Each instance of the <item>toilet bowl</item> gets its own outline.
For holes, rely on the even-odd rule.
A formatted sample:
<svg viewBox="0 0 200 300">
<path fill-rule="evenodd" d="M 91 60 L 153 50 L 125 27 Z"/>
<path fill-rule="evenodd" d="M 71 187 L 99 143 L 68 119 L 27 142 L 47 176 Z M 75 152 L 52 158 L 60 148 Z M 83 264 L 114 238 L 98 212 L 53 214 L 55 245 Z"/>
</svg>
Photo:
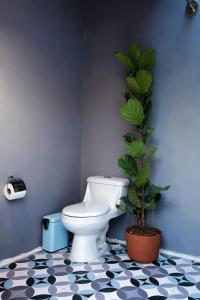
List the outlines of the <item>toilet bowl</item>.
<svg viewBox="0 0 200 300">
<path fill-rule="evenodd" d="M 70 256 L 70 260 L 77 262 L 88 262 L 93 260 L 105 253 L 108 248 L 106 241 L 106 234 L 108 230 L 110 220 L 123 214 L 121 211 L 116 208 L 116 204 L 120 204 L 120 197 L 127 195 L 127 187 L 129 183 L 128 179 L 112 177 L 95 176 L 87 178 L 87 186 L 85 196 L 82 202 L 77 204 L 66 206 L 62 212 L 62 222 L 65 227 L 74 234 Z"/>
</svg>

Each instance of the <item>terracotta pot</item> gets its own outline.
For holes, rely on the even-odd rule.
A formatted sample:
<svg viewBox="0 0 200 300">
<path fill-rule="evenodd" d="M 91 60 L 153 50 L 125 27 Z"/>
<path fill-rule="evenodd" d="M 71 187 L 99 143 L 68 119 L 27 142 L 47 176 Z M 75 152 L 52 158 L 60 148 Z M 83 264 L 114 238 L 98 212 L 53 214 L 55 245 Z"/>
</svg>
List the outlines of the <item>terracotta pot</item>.
<svg viewBox="0 0 200 300">
<path fill-rule="evenodd" d="M 157 259 L 159 252 L 161 236 L 161 232 L 158 228 L 158 234 L 153 236 L 138 235 L 133 233 L 128 233 L 130 232 L 126 231 L 126 236 L 127 246 L 128 256 L 132 259 L 137 262 L 144 263 L 150 263 Z"/>
</svg>

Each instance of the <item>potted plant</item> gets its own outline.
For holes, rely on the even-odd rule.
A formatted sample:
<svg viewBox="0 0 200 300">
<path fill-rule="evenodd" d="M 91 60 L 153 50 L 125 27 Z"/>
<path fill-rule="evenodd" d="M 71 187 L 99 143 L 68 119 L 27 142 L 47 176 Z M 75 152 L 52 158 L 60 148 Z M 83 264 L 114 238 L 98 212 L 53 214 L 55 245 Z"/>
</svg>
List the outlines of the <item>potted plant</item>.
<svg viewBox="0 0 200 300">
<path fill-rule="evenodd" d="M 125 82 L 128 89 L 124 94 L 125 102 L 121 108 L 121 115 L 128 123 L 132 125 L 132 131 L 127 133 L 123 137 L 124 147 L 127 153 L 118 159 L 118 165 L 123 172 L 130 178 L 130 183 L 127 196 L 122 197 L 120 205 L 116 206 L 122 211 L 131 213 L 136 217 L 137 225 L 127 228 L 126 233 L 127 248 L 129 257 L 141 263 L 148 263 L 157 259 L 160 245 L 161 233 L 159 229 L 147 226 L 146 215 L 147 211 L 155 209 L 158 201 L 161 197 L 161 192 L 168 190 L 169 186 L 160 187 L 151 183 L 150 178 L 150 169 L 153 156 L 157 149 L 154 145 L 150 145 L 149 139 L 154 129 L 148 125 L 148 123 L 152 107 L 152 91 L 153 77 L 151 71 L 154 65 L 156 56 L 154 49 L 148 48 L 141 51 L 137 44 L 131 44 L 128 48 L 128 56 L 120 52 L 115 52 L 116 57 L 126 68 L 126 75 Z"/>
</svg>

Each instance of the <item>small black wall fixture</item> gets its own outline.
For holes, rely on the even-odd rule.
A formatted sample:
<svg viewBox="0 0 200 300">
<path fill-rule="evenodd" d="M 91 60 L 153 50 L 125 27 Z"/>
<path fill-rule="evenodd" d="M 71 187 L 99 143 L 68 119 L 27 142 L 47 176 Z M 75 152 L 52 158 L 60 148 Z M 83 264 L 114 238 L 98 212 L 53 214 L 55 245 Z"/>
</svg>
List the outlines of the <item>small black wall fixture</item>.
<svg viewBox="0 0 200 300">
<path fill-rule="evenodd" d="M 188 13 L 192 14 L 196 13 L 196 12 L 198 9 L 199 5 L 197 0 L 186 0 L 187 4 L 186 9 Z"/>
</svg>

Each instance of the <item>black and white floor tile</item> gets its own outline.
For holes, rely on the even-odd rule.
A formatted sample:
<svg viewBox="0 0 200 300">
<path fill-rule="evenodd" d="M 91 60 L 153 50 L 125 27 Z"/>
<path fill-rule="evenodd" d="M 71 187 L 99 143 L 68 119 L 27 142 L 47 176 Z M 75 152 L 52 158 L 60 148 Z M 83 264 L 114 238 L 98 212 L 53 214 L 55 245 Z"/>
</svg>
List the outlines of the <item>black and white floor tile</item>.
<svg viewBox="0 0 200 300">
<path fill-rule="evenodd" d="M 42 251 L 4 267 L 0 268 L 0 299 L 5 300 L 24 300 L 28 299 L 61 300 L 84 300 L 88 299 L 93 300 L 142 300 L 147 299 L 154 300 L 189 299 L 187 300 L 200 299 L 200 263 L 184 259 L 164 255 L 160 255 L 158 260 L 150 264 L 139 264 L 129 259 L 124 246 L 116 243 L 110 243 L 110 251 L 102 257 L 90 263 L 74 263 L 69 260 L 69 254 L 70 248 L 54 253 L 49 253 Z"/>
</svg>

